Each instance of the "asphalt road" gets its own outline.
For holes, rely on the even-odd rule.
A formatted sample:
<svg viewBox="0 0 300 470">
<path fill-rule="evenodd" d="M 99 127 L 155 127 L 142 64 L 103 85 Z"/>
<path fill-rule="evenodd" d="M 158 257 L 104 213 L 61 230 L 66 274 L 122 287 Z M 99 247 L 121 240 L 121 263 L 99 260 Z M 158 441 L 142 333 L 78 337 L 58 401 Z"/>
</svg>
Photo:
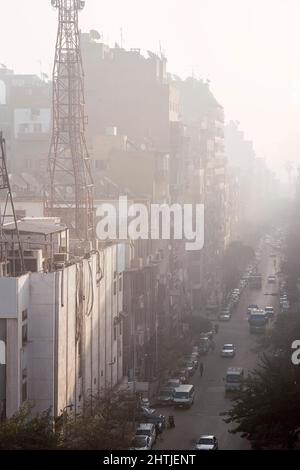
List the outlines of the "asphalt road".
<svg viewBox="0 0 300 470">
<path fill-rule="evenodd" d="M 156 442 L 154 449 L 167 450 L 191 450 L 195 442 L 202 434 L 211 434 L 216 436 L 219 442 L 219 450 L 238 450 L 250 448 L 248 441 L 237 435 L 230 434 L 228 430 L 234 426 L 224 423 L 220 413 L 229 409 L 231 405 L 230 398 L 225 398 L 224 380 L 228 366 L 238 366 L 244 368 L 245 374 L 254 367 L 257 361 L 257 354 L 255 350 L 257 335 L 249 333 L 249 327 L 247 319 L 247 308 L 249 304 L 256 303 L 261 307 L 272 305 L 278 312 L 278 297 L 266 295 L 279 290 L 277 285 L 268 284 L 267 279 L 268 275 L 275 273 L 274 258 L 270 257 L 270 248 L 264 244 L 260 265 L 260 271 L 263 276 L 263 286 L 261 290 L 253 290 L 248 287 L 244 290 L 239 303 L 229 322 L 220 322 L 219 332 L 214 339 L 216 346 L 214 351 L 203 357 L 204 371 L 203 377 L 200 377 L 199 368 L 191 380 L 195 387 L 196 394 L 193 406 L 189 409 L 173 409 L 173 407 L 159 408 L 159 411 L 167 417 L 171 414 L 175 417 L 176 428 L 172 429 L 166 429 Z M 233 343 L 236 347 L 236 356 L 232 358 L 220 358 L 220 351 L 224 343 Z"/>
</svg>

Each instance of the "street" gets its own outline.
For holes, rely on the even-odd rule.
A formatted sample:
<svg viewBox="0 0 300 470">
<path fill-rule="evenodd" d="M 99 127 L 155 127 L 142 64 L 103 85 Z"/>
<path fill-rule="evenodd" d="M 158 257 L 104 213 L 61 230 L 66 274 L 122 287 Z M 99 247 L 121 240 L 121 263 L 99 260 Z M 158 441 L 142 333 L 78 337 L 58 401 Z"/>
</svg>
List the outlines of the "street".
<svg viewBox="0 0 300 470">
<path fill-rule="evenodd" d="M 225 398 L 224 380 L 227 368 L 231 366 L 239 366 L 244 368 L 245 374 L 255 366 L 257 358 L 257 354 L 254 350 L 256 343 L 257 336 L 249 333 L 249 328 L 247 318 L 247 308 L 249 304 L 256 303 L 259 307 L 274 306 L 276 315 L 278 310 L 278 297 L 266 295 L 277 291 L 277 285 L 268 285 L 267 276 L 275 273 L 274 258 L 269 257 L 271 252 L 268 246 L 264 245 L 259 269 L 263 276 L 263 286 L 261 290 L 252 290 L 248 287 L 244 290 L 239 303 L 231 318 L 230 322 L 219 323 L 219 331 L 214 340 L 216 345 L 215 350 L 200 359 L 204 365 L 204 375 L 200 378 L 199 367 L 190 382 L 195 386 L 195 400 L 193 406 L 187 410 L 170 408 L 158 408 L 167 417 L 172 413 L 175 418 L 176 427 L 172 429 L 166 429 L 156 443 L 155 449 L 166 450 L 188 450 L 192 449 L 197 439 L 204 434 L 217 436 L 220 450 L 237 450 L 250 448 L 248 441 L 227 431 L 234 426 L 226 424 L 220 414 L 231 407 L 230 398 Z M 233 343 L 236 347 L 236 356 L 232 358 L 221 358 L 220 351 L 224 343 Z"/>
</svg>

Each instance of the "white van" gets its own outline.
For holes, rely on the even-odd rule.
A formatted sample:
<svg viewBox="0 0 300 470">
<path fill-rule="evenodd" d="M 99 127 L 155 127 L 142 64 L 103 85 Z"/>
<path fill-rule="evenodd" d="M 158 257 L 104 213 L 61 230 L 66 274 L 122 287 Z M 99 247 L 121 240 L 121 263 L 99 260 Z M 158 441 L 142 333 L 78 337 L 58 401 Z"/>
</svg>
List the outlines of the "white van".
<svg viewBox="0 0 300 470">
<path fill-rule="evenodd" d="M 229 392 L 233 392 L 244 389 L 243 388 L 244 374 L 244 369 L 240 367 L 228 367 L 225 382 L 225 393 Z"/>
<path fill-rule="evenodd" d="M 173 398 L 173 402 L 175 407 L 190 407 L 193 405 L 194 401 L 195 390 L 193 385 L 187 385 L 189 384 L 185 385 L 182 385 L 176 388 L 174 394 Z"/>
</svg>

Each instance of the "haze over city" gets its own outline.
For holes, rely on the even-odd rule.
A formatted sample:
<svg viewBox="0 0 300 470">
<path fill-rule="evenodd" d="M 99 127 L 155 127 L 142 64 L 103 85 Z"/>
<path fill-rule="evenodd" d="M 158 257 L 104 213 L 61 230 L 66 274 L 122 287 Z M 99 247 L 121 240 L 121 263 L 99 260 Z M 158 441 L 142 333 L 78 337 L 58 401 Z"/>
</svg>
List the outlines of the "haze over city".
<svg viewBox="0 0 300 470">
<path fill-rule="evenodd" d="M 285 176 L 284 160 L 299 161 L 300 149 L 298 138 L 300 115 L 300 74 L 299 29 L 300 7 L 298 0 L 186 0 L 159 0 L 145 1 L 131 0 L 127 2 L 116 0 L 105 2 L 98 0 L 89 0 L 80 18 L 82 32 L 87 32 L 91 29 L 97 29 L 103 36 L 103 41 L 111 45 L 116 42 L 126 48 L 139 48 L 143 51 L 151 50 L 157 52 L 162 48 L 168 59 L 168 71 L 184 78 L 192 75 L 210 80 L 212 89 L 220 103 L 224 106 L 227 120 L 239 120 L 247 138 L 252 139 L 258 156 L 266 158 L 270 166 Z M 1 0 L 3 21 L 0 33 L 0 44 L 1 60 L 18 73 L 37 73 L 41 70 L 51 76 L 56 30 L 56 12 L 50 8 L 48 0 L 8 1 Z"/>
<path fill-rule="evenodd" d="M 39 460 L 40 453 L 1 452 L 14 450 L 45 451 L 44 460 L 92 463 L 136 467 L 140 464 L 181 465 L 203 463 L 203 450 L 300 450 L 300 289 L 300 55 L 298 51 L 300 8 L 299 0 L 113 0 L 106 2 L 99 0 L 0 0 L 2 24 L 0 30 L 0 456 L 2 465 Z M 221 454 L 223 467 L 227 455 L 230 463 L 245 454 Z"/>
</svg>

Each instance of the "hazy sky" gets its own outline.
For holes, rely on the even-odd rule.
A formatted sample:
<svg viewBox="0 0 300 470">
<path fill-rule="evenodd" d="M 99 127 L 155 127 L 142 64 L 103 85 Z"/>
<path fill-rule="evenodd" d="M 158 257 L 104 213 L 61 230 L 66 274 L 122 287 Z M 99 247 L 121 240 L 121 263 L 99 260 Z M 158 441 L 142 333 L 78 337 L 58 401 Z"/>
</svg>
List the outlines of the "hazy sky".
<svg viewBox="0 0 300 470">
<path fill-rule="evenodd" d="M 168 70 L 183 77 L 193 74 L 211 80 L 211 87 L 220 103 L 225 107 L 226 118 L 239 121 L 248 138 L 253 139 L 258 156 L 266 157 L 272 166 L 279 168 L 284 160 L 300 161 L 300 141 L 299 137 L 300 117 L 300 0 L 88 0 L 80 18 L 82 32 L 96 29 L 103 34 L 104 41 L 112 45 L 121 42 L 121 28 L 123 32 L 123 47 L 159 51 L 159 43 L 169 59 Z M 39 73 L 41 69 L 48 74 L 52 66 L 57 24 L 57 12 L 52 9 L 50 0 L 0 0 L 1 12 L 0 43 L 0 61 L 20 73 Z"/>
</svg>

